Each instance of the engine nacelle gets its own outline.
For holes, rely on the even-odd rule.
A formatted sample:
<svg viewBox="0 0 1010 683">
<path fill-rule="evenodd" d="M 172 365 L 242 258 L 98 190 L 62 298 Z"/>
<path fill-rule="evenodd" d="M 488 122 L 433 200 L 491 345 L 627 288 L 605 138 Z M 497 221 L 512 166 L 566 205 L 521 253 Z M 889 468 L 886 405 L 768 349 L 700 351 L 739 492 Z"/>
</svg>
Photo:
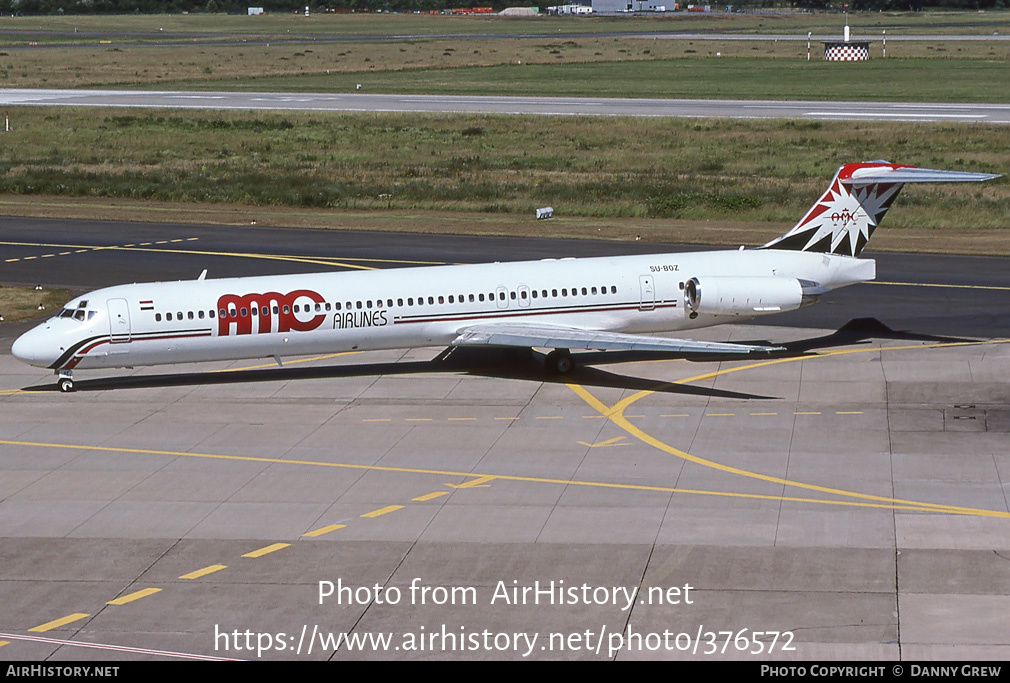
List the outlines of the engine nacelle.
<svg viewBox="0 0 1010 683">
<path fill-rule="evenodd" d="M 773 276 L 708 276 L 690 278 L 684 285 L 685 311 L 692 320 L 700 314 L 745 316 L 750 317 L 758 315 L 794 310 L 805 304 L 802 284 L 798 279 Z"/>
</svg>

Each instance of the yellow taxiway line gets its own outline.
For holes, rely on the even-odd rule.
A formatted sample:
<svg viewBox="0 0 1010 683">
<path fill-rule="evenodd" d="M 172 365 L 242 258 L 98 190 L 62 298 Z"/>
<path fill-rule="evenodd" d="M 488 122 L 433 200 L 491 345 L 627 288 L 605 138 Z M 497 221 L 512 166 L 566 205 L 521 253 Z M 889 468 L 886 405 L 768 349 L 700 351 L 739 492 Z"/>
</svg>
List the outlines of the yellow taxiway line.
<svg viewBox="0 0 1010 683">
<path fill-rule="evenodd" d="M 868 496 L 869 501 L 853 500 L 837 500 L 693 489 L 663 486 L 483 473 L 304 460 L 175 451 L 151 449 L 65 444 L 8 440 L 0 440 L 0 445 L 136 454 L 279 464 L 297 466 L 312 466 L 330 468 L 457 477 L 473 481 L 453 488 L 469 488 L 476 484 L 496 480 L 645 492 L 678 493 L 708 496 L 814 503 L 828 505 L 909 510 L 1006 518 L 1010 518 L 1010 513 L 1004 512 Z M 746 471 L 711 463 L 721 469 L 735 473 L 750 474 Z M 834 491 L 823 487 L 807 486 L 812 489 L 827 492 Z M 656 440 L 657 448 L 672 448 Z M 684 454 L 702 464 L 710 462 Z M 185 578 L 197 578 L 187 574 Z"/>
<path fill-rule="evenodd" d="M 616 425 L 643 443 L 692 463 L 739 476 L 832 495 L 874 502 L 897 509 L 909 506 L 921 509 L 958 514 L 969 514 L 1010 518 L 1010 513 L 931 503 L 879 496 L 801 482 L 750 471 L 716 462 L 690 454 L 658 439 L 631 423 L 624 412 L 631 405 L 663 388 L 711 379 L 721 375 L 784 363 L 858 353 L 876 353 L 898 350 L 947 348 L 961 346 L 1008 343 L 1010 338 L 978 342 L 959 342 L 838 350 L 812 356 L 801 356 L 776 359 L 722 369 L 664 384 L 652 390 L 643 390 L 622 399 L 609 407 L 579 384 L 567 384 L 569 388 L 588 404 Z"/>
</svg>

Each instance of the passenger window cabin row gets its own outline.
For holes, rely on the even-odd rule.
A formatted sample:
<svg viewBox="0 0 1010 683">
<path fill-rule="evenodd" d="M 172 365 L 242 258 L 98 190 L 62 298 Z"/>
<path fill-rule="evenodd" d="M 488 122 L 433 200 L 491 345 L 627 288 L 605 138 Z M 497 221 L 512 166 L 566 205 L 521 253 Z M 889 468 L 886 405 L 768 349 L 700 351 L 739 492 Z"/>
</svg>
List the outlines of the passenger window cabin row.
<svg viewBox="0 0 1010 683">
<path fill-rule="evenodd" d="M 502 288 L 494 292 L 420 297 L 403 297 L 395 299 L 397 308 L 441 304 L 479 303 L 496 301 L 560 298 L 570 298 L 582 296 L 598 296 L 617 293 L 617 286 L 601 286 L 542 289 L 528 289 L 508 290 Z M 272 307 L 219 309 L 180 312 L 165 312 L 164 321 L 213 319 L 217 316 L 232 318 L 263 315 L 278 315 L 282 309 L 285 314 L 293 312 L 319 313 L 331 311 L 394 308 L 394 299 L 389 298 L 372 300 L 309 304 L 278 307 L 275 303 Z M 163 321 L 163 313 L 155 313 L 156 322 Z"/>
</svg>

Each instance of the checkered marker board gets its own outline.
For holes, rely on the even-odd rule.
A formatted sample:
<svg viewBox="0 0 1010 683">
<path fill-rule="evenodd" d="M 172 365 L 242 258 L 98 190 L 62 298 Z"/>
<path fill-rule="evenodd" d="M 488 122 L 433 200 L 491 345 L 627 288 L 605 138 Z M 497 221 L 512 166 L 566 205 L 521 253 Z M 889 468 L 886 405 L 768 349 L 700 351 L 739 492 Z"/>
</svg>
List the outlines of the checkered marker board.
<svg viewBox="0 0 1010 683">
<path fill-rule="evenodd" d="M 839 42 L 837 43 L 825 43 L 824 58 L 827 61 L 864 61 L 869 59 L 869 42 Z"/>
</svg>

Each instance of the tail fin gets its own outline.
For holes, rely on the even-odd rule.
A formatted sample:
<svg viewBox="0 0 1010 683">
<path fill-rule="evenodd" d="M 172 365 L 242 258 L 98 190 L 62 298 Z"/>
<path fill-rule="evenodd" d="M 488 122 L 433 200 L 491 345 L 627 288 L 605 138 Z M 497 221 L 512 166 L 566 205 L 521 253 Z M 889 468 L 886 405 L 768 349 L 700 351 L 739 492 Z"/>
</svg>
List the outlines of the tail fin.
<svg viewBox="0 0 1010 683">
<path fill-rule="evenodd" d="M 996 174 L 974 173 L 924 169 L 880 161 L 845 164 L 838 169 L 828 189 L 799 222 L 786 234 L 766 244 L 762 248 L 807 251 L 853 256 L 859 254 L 905 183 L 912 182 L 978 182 L 1000 177 Z"/>
</svg>

